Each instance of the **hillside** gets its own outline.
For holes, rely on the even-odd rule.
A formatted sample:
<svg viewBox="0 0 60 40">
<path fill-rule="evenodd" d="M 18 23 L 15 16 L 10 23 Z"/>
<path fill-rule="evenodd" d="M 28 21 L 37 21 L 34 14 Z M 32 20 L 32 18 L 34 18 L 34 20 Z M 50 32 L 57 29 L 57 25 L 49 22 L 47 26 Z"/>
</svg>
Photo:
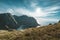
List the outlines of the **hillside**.
<svg viewBox="0 0 60 40">
<path fill-rule="evenodd" d="M 14 29 L 19 28 L 17 26 L 17 22 L 13 16 L 9 13 L 0 13 L 0 30 L 5 30 L 10 29 Z"/>
<path fill-rule="evenodd" d="M 0 30 L 4 30 L 13 29 L 23 29 L 35 27 L 39 25 L 36 20 L 35 18 L 26 16 L 26 15 L 19 16 L 13 15 L 10 13 L 0 13 Z"/>
<path fill-rule="evenodd" d="M 56 23 L 52 25 L 51 24 L 47 26 L 45 26 L 38 28 L 31 28 L 19 31 L 13 30 L 14 31 L 1 30 L 0 31 L 0 40 L 60 40 L 60 23 Z"/>
<path fill-rule="evenodd" d="M 21 28 L 19 29 L 23 29 L 35 27 L 39 25 L 34 17 L 30 17 L 26 15 L 19 16 L 13 15 L 13 16 L 18 23 L 19 27 L 18 29 Z"/>
</svg>

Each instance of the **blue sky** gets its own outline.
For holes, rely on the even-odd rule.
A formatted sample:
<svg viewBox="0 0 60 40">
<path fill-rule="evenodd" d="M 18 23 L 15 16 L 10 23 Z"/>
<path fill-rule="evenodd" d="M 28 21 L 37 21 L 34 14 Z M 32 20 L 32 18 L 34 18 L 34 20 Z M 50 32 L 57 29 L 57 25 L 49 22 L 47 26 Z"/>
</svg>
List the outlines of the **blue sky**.
<svg viewBox="0 0 60 40">
<path fill-rule="evenodd" d="M 31 16 L 35 18 L 39 24 L 44 25 L 51 23 L 59 22 L 57 21 L 60 20 L 60 0 L 0 0 L 0 13 L 4 13 L 8 12 L 12 14 L 13 15 L 18 15 L 16 16 L 25 15 Z"/>
</svg>

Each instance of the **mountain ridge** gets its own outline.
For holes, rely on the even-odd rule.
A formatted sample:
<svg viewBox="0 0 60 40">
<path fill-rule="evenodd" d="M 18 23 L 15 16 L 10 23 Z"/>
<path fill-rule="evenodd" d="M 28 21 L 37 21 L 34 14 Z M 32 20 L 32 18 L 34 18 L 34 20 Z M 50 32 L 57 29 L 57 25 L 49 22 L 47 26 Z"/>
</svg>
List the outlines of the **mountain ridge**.
<svg viewBox="0 0 60 40">
<path fill-rule="evenodd" d="M 34 27 L 38 26 L 40 24 L 37 23 L 35 18 L 31 17 L 29 17 L 25 15 L 20 16 L 12 15 L 9 13 L 0 13 L 0 30 L 5 30 L 9 29 L 7 30 L 12 29 L 19 29 L 17 28 L 23 29 Z M 21 27 L 22 28 L 20 28 L 20 27 Z"/>
</svg>

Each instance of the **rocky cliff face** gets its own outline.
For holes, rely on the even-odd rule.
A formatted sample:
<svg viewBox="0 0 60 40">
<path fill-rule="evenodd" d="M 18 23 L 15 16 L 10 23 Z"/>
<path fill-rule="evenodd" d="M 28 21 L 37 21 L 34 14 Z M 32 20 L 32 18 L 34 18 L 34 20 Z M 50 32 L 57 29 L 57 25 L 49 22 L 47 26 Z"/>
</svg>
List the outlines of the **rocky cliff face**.
<svg viewBox="0 0 60 40">
<path fill-rule="evenodd" d="M 20 25 L 20 29 L 23 29 L 35 27 L 39 25 L 36 20 L 35 18 L 26 16 L 27 15 L 23 15 L 21 16 L 14 16 L 14 17 L 19 24 Z"/>
<path fill-rule="evenodd" d="M 12 15 L 9 13 L 0 13 L 0 30 L 7 29 L 19 29 L 17 28 L 23 29 L 35 27 L 39 25 L 33 17 L 29 17 L 25 15 L 20 16 Z"/>
<path fill-rule="evenodd" d="M 16 29 L 17 27 L 17 22 L 14 18 L 10 13 L 4 13 L 2 14 L 1 12 L 0 17 L 0 29 L 8 29 L 8 28 L 12 29 Z"/>
</svg>

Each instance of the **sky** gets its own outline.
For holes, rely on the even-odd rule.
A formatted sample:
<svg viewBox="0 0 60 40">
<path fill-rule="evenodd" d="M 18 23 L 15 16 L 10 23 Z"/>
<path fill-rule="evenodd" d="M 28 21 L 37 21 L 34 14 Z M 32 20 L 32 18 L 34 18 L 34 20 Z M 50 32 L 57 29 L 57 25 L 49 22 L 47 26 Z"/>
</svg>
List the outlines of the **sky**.
<svg viewBox="0 0 60 40">
<path fill-rule="evenodd" d="M 50 23 L 55 23 L 59 21 L 60 19 L 60 0 L 0 0 L 0 14 L 3 13 L 7 13 L 7 12 L 12 14 L 13 15 L 22 16 L 20 15 L 25 15 L 30 16 L 35 18 L 39 24 L 44 25 L 46 25 Z"/>
</svg>

